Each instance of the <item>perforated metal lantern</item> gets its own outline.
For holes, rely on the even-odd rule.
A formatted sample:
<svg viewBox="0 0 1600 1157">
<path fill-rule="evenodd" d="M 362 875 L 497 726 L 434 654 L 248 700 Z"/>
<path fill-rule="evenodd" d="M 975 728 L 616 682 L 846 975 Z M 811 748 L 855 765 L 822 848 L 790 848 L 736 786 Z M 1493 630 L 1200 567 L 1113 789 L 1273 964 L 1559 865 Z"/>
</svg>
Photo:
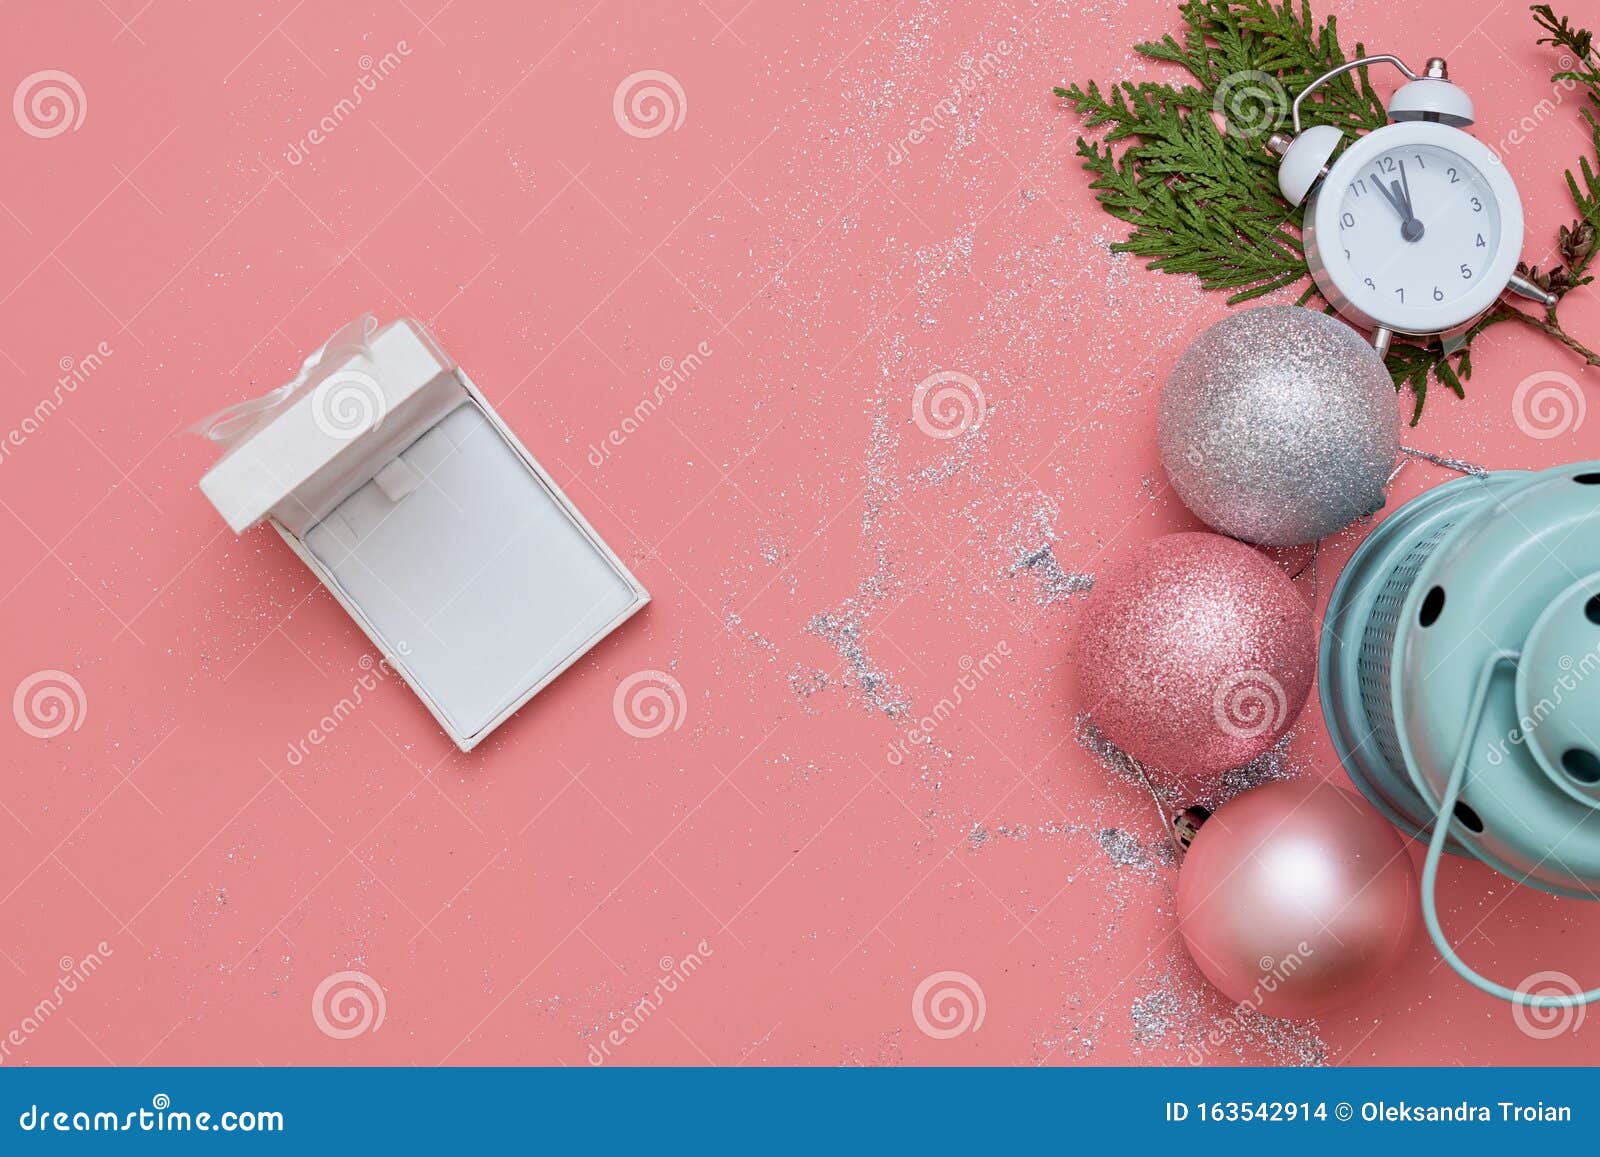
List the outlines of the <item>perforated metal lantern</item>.
<svg viewBox="0 0 1600 1157">
<path fill-rule="evenodd" d="M 1566 896 L 1600 899 L 1600 462 L 1585 462 L 1534 473 L 1509 471 L 1451 481 L 1407 503 L 1379 526 L 1354 554 L 1331 594 L 1321 642 L 1320 685 L 1325 718 L 1336 749 L 1356 786 L 1400 828 L 1430 840 L 1423 880 L 1424 916 L 1437 946 L 1451 966 L 1478 987 L 1519 1003 L 1553 1006 L 1600 998 L 1600 990 L 1563 997 L 1529 996 L 1484 979 L 1459 960 L 1439 927 L 1432 897 L 1442 851 L 1474 856 L 1521 883 Z"/>
</svg>

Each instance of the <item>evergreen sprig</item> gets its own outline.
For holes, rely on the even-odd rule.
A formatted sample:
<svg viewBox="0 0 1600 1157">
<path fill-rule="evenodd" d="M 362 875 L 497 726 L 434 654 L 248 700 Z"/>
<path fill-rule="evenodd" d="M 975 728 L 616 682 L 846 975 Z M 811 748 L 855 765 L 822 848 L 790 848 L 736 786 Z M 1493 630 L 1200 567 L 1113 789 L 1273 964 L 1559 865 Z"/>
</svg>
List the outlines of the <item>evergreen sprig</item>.
<svg viewBox="0 0 1600 1157">
<path fill-rule="evenodd" d="M 1300 235 L 1302 210 L 1288 206 L 1277 191 L 1277 159 L 1264 148 L 1266 136 L 1287 126 L 1291 98 L 1320 74 L 1365 54 L 1360 42 L 1348 57 L 1339 41 L 1336 19 L 1316 20 L 1307 0 L 1185 0 L 1179 7 L 1184 33 L 1133 46 L 1139 55 L 1183 69 L 1187 82 L 1122 81 L 1104 89 L 1094 81 L 1055 88 L 1091 129 L 1105 129 L 1095 140 L 1080 136 L 1076 149 L 1101 207 L 1133 228 L 1113 249 L 1134 254 L 1161 272 L 1194 275 L 1205 289 L 1227 291 L 1232 305 L 1305 282 L 1302 303 L 1319 298 L 1308 272 Z M 1416 424 L 1432 381 L 1460 396 L 1471 373 L 1470 340 L 1494 324 L 1513 319 L 1538 329 L 1600 366 L 1600 358 L 1562 331 L 1553 309 L 1541 318 L 1501 302 L 1473 327 L 1459 353 L 1396 340 L 1387 361 L 1397 388 L 1412 389 Z M 1600 176 L 1587 156 L 1566 178 L 1579 218 L 1557 235 L 1560 263 L 1545 270 L 1525 267 L 1520 271 L 1558 297 L 1586 282 L 1600 246 Z M 1385 105 L 1361 67 L 1321 87 L 1301 108 L 1302 126 L 1330 124 L 1357 135 L 1386 124 Z M 1539 4 L 1532 10 L 1545 38 L 1570 58 L 1552 80 L 1584 89 L 1593 106 L 1581 110 L 1600 156 L 1600 71 L 1591 34 Z"/>
<path fill-rule="evenodd" d="M 1570 226 L 1562 226 L 1558 232 L 1558 251 L 1563 263 L 1542 274 L 1532 271 L 1537 281 L 1551 292 L 1561 295 L 1594 279 L 1588 273 L 1600 251 L 1600 176 L 1596 170 L 1597 162 L 1586 156 L 1580 157 L 1577 172 L 1568 169 L 1565 174 L 1568 189 L 1579 216 Z M 1589 102 L 1579 113 L 1591 135 L 1590 146 L 1600 159 L 1600 58 L 1597 54 L 1592 32 L 1572 26 L 1565 17 L 1558 17 L 1547 3 L 1532 6 L 1535 21 L 1548 34 L 1537 41 L 1566 51 L 1568 64 L 1551 76 L 1556 84 L 1581 89 Z"/>
</svg>

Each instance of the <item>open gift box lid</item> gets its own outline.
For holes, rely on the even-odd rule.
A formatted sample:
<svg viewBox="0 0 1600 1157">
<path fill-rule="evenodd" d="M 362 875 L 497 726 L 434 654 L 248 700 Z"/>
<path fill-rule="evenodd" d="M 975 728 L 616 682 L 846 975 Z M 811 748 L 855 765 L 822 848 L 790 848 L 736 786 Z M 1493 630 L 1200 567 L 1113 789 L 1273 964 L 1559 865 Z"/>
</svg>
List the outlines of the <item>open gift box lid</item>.
<svg viewBox="0 0 1600 1157">
<path fill-rule="evenodd" d="M 369 314 L 336 333 L 303 367 L 297 379 L 260 399 L 226 410 L 203 423 L 207 436 L 229 445 L 226 453 L 201 479 L 200 488 L 237 534 L 270 516 L 299 533 L 317 522 L 397 456 L 401 450 L 468 398 L 455 364 L 418 324 L 402 318 L 380 329 Z"/>
<path fill-rule="evenodd" d="M 201 481 L 201 489 L 236 533 L 268 520 L 348 611 L 464 751 L 472 746 L 650 599 L 647 593 L 505 425 L 466 375 L 417 322 L 402 318 L 380 328 L 367 316 L 335 334 L 288 385 L 209 419 L 201 431 L 228 449 Z"/>
</svg>

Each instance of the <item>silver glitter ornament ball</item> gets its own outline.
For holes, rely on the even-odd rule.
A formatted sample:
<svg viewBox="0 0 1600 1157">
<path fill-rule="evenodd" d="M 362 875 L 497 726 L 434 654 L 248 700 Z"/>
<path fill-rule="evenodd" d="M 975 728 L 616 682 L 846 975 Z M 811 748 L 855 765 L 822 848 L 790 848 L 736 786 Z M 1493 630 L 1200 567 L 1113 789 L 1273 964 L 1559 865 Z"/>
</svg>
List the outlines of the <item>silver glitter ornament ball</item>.
<svg viewBox="0 0 1600 1157">
<path fill-rule="evenodd" d="M 1172 484 L 1186 505 L 1210 527 L 1226 535 L 1261 545 L 1284 546 L 1312 543 L 1381 508 L 1399 449 L 1399 414 L 1392 380 L 1377 352 L 1349 326 L 1325 314 L 1294 306 L 1266 306 L 1236 312 L 1203 332 L 1177 361 L 1162 394 L 1159 419 L 1160 454 Z"/>
</svg>

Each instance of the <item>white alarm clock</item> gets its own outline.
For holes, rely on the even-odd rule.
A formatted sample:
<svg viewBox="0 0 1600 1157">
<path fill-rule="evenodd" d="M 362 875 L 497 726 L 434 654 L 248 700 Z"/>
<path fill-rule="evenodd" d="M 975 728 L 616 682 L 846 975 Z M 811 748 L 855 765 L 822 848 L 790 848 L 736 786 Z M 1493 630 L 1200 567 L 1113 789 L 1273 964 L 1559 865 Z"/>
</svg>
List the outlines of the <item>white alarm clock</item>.
<svg viewBox="0 0 1600 1157">
<path fill-rule="evenodd" d="M 1374 346 L 1385 354 L 1394 335 L 1441 339 L 1447 353 L 1461 347 L 1466 330 L 1508 289 L 1552 308 L 1556 299 L 1516 273 L 1523 239 L 1523 213 L 1516 185 L 1496 154 L 1462 129 L 1474 123 L 1471 99 L 1448 78 L 1445 60 L 1434 57 L 1420 76 L 1392 55 L 1356 59 L 1322 75 L 1297 96 L 1290 111 L 1295 135 L 1272 134 L 1267 147 L 1281 158 L 1277 180 L 1284 197 L 1293 205 L 1305 204 L 1303 241 L 1310 272 L 1319 289 L 1342 316 L 1373 333 Z M 1355 140 L 1329 163 L 1345 134 L 1333 125 L 1301 129 L 1301 104 L 1310 93 L 1339 75 L 1372 63 L 1391 63 L 1408 78 L 1386 106 L 1391 123 Z"/>
</svg>

